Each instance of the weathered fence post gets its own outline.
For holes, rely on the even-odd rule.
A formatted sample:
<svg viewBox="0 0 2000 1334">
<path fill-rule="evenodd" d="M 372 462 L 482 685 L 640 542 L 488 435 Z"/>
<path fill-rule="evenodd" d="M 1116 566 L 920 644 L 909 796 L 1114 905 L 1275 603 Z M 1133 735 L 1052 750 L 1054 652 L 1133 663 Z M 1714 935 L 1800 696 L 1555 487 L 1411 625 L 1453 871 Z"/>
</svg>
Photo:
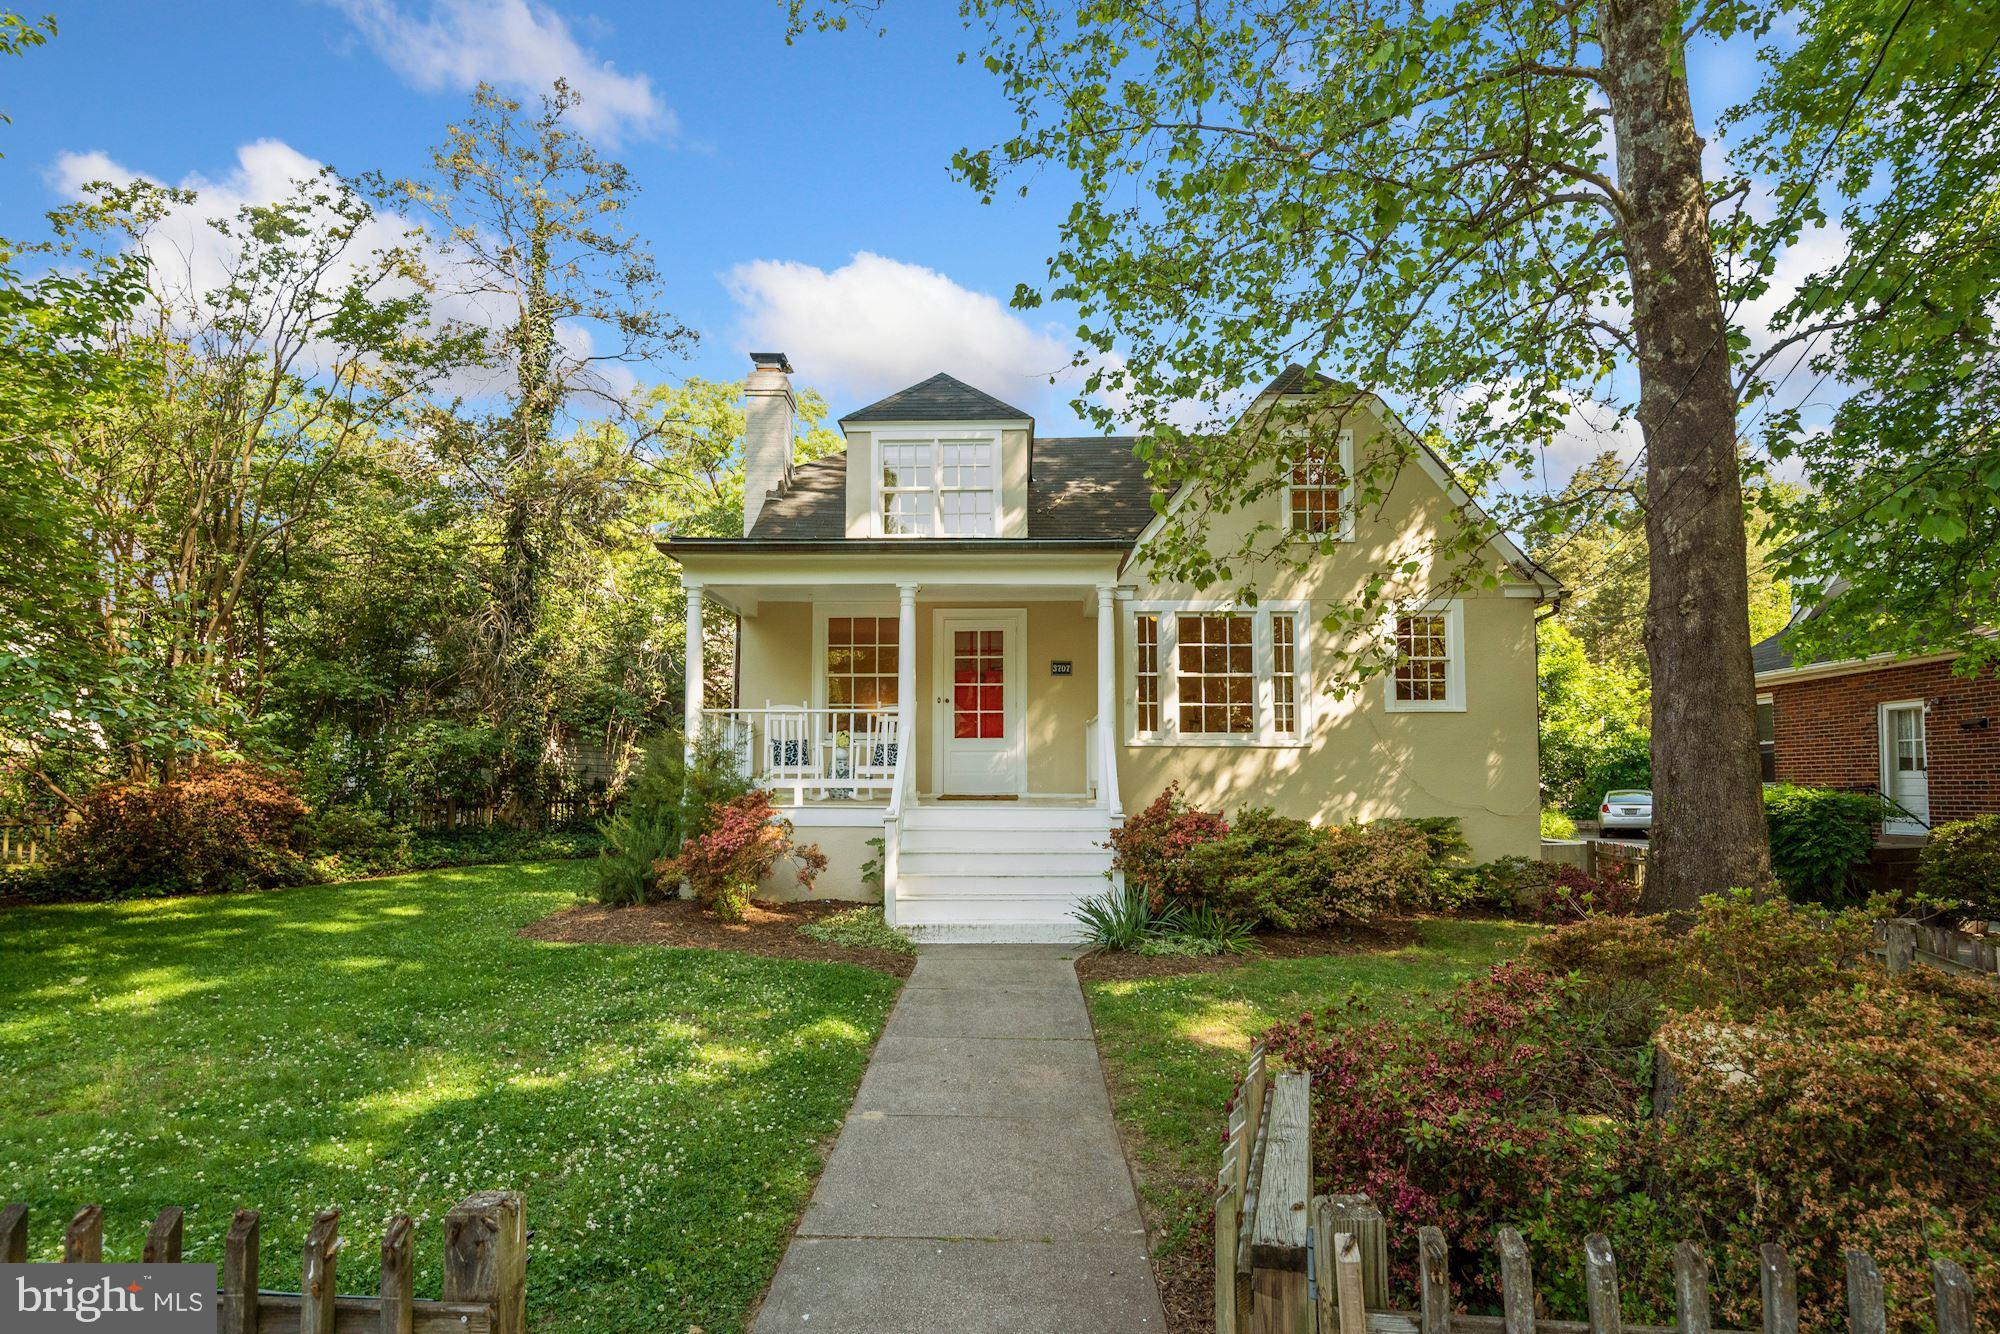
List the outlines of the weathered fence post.
<svg viewBox="0 0 2000 1334">
<path fill-rule="evenodd" d="M 339 1209 L 327 1209 L 318 1213 L 309 1229 L 302 1250 L 299 1334 L 334 1334 L 336 1322 L 336 1275 L 337 1255 L 343 1244 L 338 1235 Z"/>
<path fill-rule="evenodd" d="M 162 1209 L 150 1228 L 142 1250 L 142 1262 L 158 1264 L 179 1263 L 182 1254 L 184 1214 L 179 1206 L 169 1206 Z"/>
<path fill-rule="evenodd" d="M 101 1205 L 88 1205 L 79 1210 L 70 1223 L 65 1233 L 63 1263 L 101 1263 L 103 1218 Z"/>
<path fill-rule="evenodd" d="M 1852 1334 L 1886 1334 L 1886 1318 L 1883 1283 L 1877 1265 L 1865 1251 L 1849 1249 L 1844 1252 L 1850 1327 Z"/>
<path fill-rule="evenodd" d="M 27 1253 L 27 1225 L 28 1211 L 25 1203 L 14 1203 L 0 1210 L 0 1263 L 17 1264 L 26 1263 Z"/>
<path fill-rule="evenodd" d="M 1304 1074 L 1287 1072 L 1275 1076 L 1267 1093 L 1269 1104 L 1261 1153 L 1262 1161 L 1252 1238 L 1251 1325 L 1252 1334 L 1310 1334 L 1313 1315 L 1308 1298 L 1307 1258 L 1311 1185 L 1310 1124 L 1310 1077 Z"/>
<path fill-rule="evenodd" d="M 1214 1314 L 1217 1334 L 1238 1334 L 1237 1248 L 1241 1224 L 1240 1213 L 1240 1188 L 1236 1180 L 1237 1169 L 1234 1161 L 1225 1158 L 1221 1173 L 1221 1182 L 1214 1209 Z"/>
<path fill-rule="evenodd" d="M 1948 1259 L 1937 1259 L 1933 1263 L 1936 1324 L 1939 1334 L 1972 1334 L 1975 1328 L 1972 1289 L 1968 1276 L 1960 1265 Z"/>
<path fill-rule="evenodd" d="M 1584 1244 L 1587 1312 L 1592 1334 L 1622 1334 L 1622 1318 L 1615 1255 L 1609 1239 L 1602 1234 L 1587 1235 Z"/>
<path fill-rule="evenodd" d="M 1799 1334 L 1799 1324 L 1795 1275 L 1791 1262 L 1781 1247 L 1768 1243 L 1760 1246 L 1760 1271 L 1764 1327 L 1765 1334 Z"/>
<path fill-rule="evenodd" d="M 380 1302 L 379 1334 L 412 1334 L 414 1323 L 413 1247 L 412 1242 L 413 1222 L 408 1214 L 399 1212 L 390 1219 L 381 1245 Z"/>
<path fill-rule="evenodd" d="M 1682 1241 L 1676 1246 L 1674 1262 L 1677 1327 L 1680 1334 L 1710 1334 L 1711 1327 L 1708 1267 L 1704 1253 L 1690 1241 Z"/>
<path fill-rule="evenodd" d="M 1907 972 L 1913 966 L 1916 944 L 1916 922 L 1907 918 L 1893 918 L 1884 923 L 1885 954 L 1888 971 L 1898 974 Z"/>
<path fill-rule="evenodd" d="M 1433 1225 L 1419 1228 L 1418 1239 L 1421 1334 L 1450 1334 L 1451 1302 L 1448 1269 L 1448 1247 L 1442 1231 Z"/>
<path fill-rule="evenodd" d="M 1525 1241 L 1516 1229 L 1504 1227 L 1497 1230 L 1502 1283 L 1503 1321 L 1505 1334 L 1533 1334 L 1535 1327 L 1535 1299 L 1531 1260 Z"/>
<path fill-rule="evenodd" d="M 1380 1211 L 1365 1194 L 1343 1194 L 1316 1199 L 1316 1223 L 1322 1241 L 1341 1234 L 1354 1236 L 1358 1249 L 1366 1308 L 1386 1309 L 1388 1301 L 1386 1224 Z"/>
<path fill-rule="evenodd" d="M 451 1211 L 445 1219 L 445 1263 L 443 1300 L 492 1303 L 494 1311 L 493 1334 L 525 1334 L 526 1239 L 521 1195 L 512 1191 L 481 1191 L 469 1196 Z"/>
<path fill-rule="evenodd" d="M 256 1334 L 259 1321 L 257 1293 L 259 1288 L 260 1216 L 256 1210 L 239 1209 L 234 1215 L 225 1239 L 221 1298 L 219 1304 L 220 1334 Z"/>
</svg>

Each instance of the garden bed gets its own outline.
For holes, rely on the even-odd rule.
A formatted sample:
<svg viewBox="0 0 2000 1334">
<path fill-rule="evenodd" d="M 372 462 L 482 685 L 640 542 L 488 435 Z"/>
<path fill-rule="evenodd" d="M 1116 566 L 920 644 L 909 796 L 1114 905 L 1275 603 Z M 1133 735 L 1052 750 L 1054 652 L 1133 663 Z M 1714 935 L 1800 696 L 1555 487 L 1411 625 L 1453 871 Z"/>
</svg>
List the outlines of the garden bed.
<svg viewBox="0 0 2000 1334">
<path fill-rule="evenodd" d="M 1415 921 L 1401 919 L 1299 932 L 1265 932 L 1254 936 L 1254 953 L 1198 956 L 1174 955 L 1150 955 L 1136 952 L 1100 950 L 1077 959 L 1076 972 L 1082 983 L 1163 977 L 1220 972 L 1270 960 L 1299 959 L 1399 949 L 1417 940 L 1420 928 Z"/>
<path fill-rule="evenodd" d="M 907 977 L 915 966 L 915 955 L 891 950 L 825 943 L 806 938 L 798 929 L 854 908 L 852 903 L 830 900 L 783 902 L 752 901 L 741 923 L 721 922 L 692 900 L 672 900 L 662 903 L 629 907 L 581 904 L 560 910 L 522 929 L 522 937 L 564 943 L 654 945 L 676 948 L 726 950 L 759 956 L 857 965 L 899 977 Z"/>
</svg>

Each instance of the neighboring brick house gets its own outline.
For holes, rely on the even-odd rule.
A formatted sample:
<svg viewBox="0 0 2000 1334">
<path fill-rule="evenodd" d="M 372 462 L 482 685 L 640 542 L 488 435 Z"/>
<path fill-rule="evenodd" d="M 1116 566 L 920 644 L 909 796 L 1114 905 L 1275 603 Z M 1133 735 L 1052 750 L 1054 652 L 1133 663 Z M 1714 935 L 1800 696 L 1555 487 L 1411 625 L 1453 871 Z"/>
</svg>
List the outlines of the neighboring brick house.
<svg viewBox="0 0 2000 1334">
<path fill-rule="evenodd" d="M 1781 633 L 1753 646 L 1765 780 L 1881 791 L 1907 810 L 1910 816 L 1885 823 L 1885 834 L 1921 835 L 1934 825 L 2000 810 L 2000 679 L 1990 671 L 1970 678 L 1953 674 L 1954 653 L 1898 660 L 1885 656 L 1856 660 L 1795 662 Z"/>
</svg>

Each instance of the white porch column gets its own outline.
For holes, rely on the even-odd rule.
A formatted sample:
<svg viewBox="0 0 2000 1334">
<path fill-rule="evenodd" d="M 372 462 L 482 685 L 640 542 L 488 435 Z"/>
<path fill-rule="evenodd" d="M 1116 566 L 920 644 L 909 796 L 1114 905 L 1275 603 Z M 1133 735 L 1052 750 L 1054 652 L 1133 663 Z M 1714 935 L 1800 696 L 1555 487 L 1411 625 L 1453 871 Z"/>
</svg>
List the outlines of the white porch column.
<svg viewBox="0 0 2000 1334">
<path fill-rule="evenodd" d="M 1116 818 L 1122 816 L 1117 770 L 1121 731 L 1118 715 L 1116 685 L 1118 675 L 1116 648 L 1116 587 L 1110 584 L 1100 584 L 1097 588 L 1097 702 L 1099 757 L 1099 803 Z"/>
<path fill-rule="evenodd" d="M 685 664 L 684 740 L 688 756 L 692 759 L 700 736 L 704 698 L 703 583 L 684 578 L 682 582 L 685 599 L 685 617 L 686 631 Z"/>
<path fill-rule="evenodd" d="M 913 583 L 898 584 L 898 739 L 900 767 L 906 780 L 903 786 L 910 792 L 914 792 L 916 764 L 916 596 L 920 586 Z"/>
</svg>

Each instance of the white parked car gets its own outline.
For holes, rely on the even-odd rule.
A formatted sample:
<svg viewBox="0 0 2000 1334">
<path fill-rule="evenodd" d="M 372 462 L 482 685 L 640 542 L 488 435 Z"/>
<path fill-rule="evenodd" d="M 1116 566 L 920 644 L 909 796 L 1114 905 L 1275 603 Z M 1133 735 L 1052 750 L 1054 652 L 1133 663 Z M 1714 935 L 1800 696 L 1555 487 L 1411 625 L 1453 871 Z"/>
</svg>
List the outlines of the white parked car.
<svg viewBox="0 0 2000 1334">
<path fill-rule="evenodd" d="M 1606 793 L 1600 805 L 1599 831 L 1606 834 L 1625 831 L 1649 834 L 1653 817 L 1652 792 L 1645 790 L 1614 790 Z"/>
</svg>

